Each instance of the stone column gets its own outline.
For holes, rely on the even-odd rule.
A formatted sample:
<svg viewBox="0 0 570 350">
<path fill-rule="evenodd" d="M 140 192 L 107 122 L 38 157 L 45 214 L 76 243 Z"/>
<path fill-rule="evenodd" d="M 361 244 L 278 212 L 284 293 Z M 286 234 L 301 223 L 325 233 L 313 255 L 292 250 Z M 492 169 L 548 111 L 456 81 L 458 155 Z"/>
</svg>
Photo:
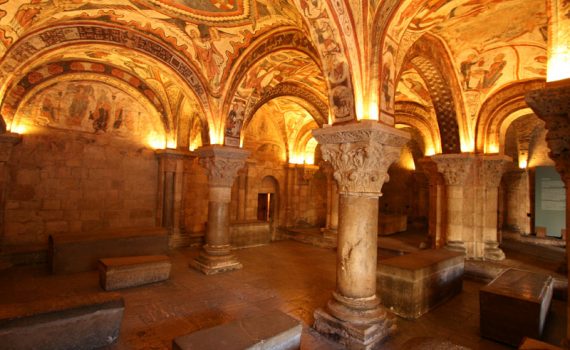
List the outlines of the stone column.
<svg viewBox="0 0 570 350">
<path fill-rule="evenodd" d="M 158 193 L 157 220 L 159 225 L 169 230 L 169 246 L 172 248 L 187 246 L 190 244 L 190 236 L 184 231 L 183 227 L 184 223 L 182 219 L 183 208 L 185 163 L 192 155 L 190 152 L 171 149 L 157 150 L 156 154 L 159 160 L 159 180 Z"/>
<path fill-rule="evenodd" d="M 486 155 L 480 157 L 480 166 L 479 179 L 482 190 L 482 200 L 480 203 L 482 206 L 482 219 L 479 221 L 477 217 L 474 221 L 482 223 L 481 229 L 483 246 L 483 257 L 488 260 L 501 260 L 505 259 L 505 253 L 499 248 L 498 233 L 498 191 L 501 179 L 508 166 L 513 161 L 510 157 L 499 155 Z"/>
<path fill-rule="evenodd" d="M 545 121 L 545 126 L 547 130 L 546 140 L 550 151 L 549 156 L 555 163 L 556 168 L 565 184 L 566 190 L 566 265 L 570 279 L 570 269 L 568 256 L 570 252 L 570 215 L 570 78 L 562 81 L 551 83 L 547 83 L 544 89 L 537 90 L 529 92 L 526 96 L 526 102 L 531 107 L 538 117 Z M 570 343 L 570 303 L 568 303 L 567 310 L 567 323 L 566 344 Z M 568 291 L 568 300 L 570 300 L 570 288 Z"/>
<path fill-rule="evenodd" d="M 324 238 L 332 242 L 336 245 L 337 238 L 338 234 L 338 221 L 339 199 L 338 186 L 336 182 L 333 177 L 333 170 L 331 165 L 327 162 L 323 162 L 324 172 L 327 178 L 327 206 L 326 225 L 323 231 L 324 233 Z"/>
<path fill-rule="evenodd" d="M 3 215 L 0 215 L 0 253 L 3 249 L 4 237 L 5 233 L 4 228 L 4 217 L 6 202 L 6 197 L 7 187 L 10 181 L 9 170 L 8 172 L 7 164 L 10 159 L 12 151 L 14 145 L 18 144 L 22 139 L 21 135 L 14 133 L 9 133 L 5 132 L 0 134 L 0 211 Z M 0 115 L 0 123 L 4 122 L 2 117 Z"/>
<path fill-rule="evenodd" d="M 196 152 L 200 158 L 200 163 L 206 170 L 208 175 L 209 189 L 208 219 L 205 244 L 202 248 L 199 256 L 192 262 L 192 266 L 206 274 L 212 274 L 241 268 L 242 266 L 231 252 L 229 230 L 230 221 L 229 215 L 231 196 L 231 188 L 238 171 L 244 165 L 249 152 L 239 148 L 235 148 L 218 145 L 210 145 L 199 148 Z"/>
<path fill-rule="evenodd" d="M 438 169 L 443 175 L 446 184 L 447 200 L 447 223 L 446 232 L 447 236 L 446 247 L 451 250 L 466 253 L 468 257 L 473 255 L 473 248 L 466 245 L 466 238 L 473 241 L 473 237 L 468 237 L 473 234 L 465 229 L 473 226 L 473 191 L 464 191 L 465 187 L 471 184 L 474 171 L 474 159 L 473 155 L 467 154 L 443 154 L 431 157 L 436 163 Z"/>
<path fill-rule="evenodd" d="M 429 205 L 428 232 L 432 244 L 431 245 L 432 248 L 439 248 L 446 244 L 445 223 L 446 215 L 445 211 L 446 199 L 445 183 L 442 176 L 437 170 L 437 165 L 429 156 L 418 160 L 418 171 L 427 175 L 429 186 Z"/>
<path fill-rule="evenodd" d="M 373 121 L 363 121 L 356 123 L 324 128 L 312 131 L 314 136 L 320 144 L 324 159 L 332 164 L 334 171 L 334 177 L 338 184 L 340 196 L 337 259 L 337 273 L 336 290 L 324 309 L 316 309 L 314 328 L 319 332 L 333 336 L 350 349 L 371 349 L 387 337 L 394 326 L 382 307 L 376 293 L 377 242 L 378 218 L 378 199 L 381 194 L 381 188 L 388 178 L 388 167 L 399 158 L 401 147 L 410 139 L 406 133 Z"/>
</svg>

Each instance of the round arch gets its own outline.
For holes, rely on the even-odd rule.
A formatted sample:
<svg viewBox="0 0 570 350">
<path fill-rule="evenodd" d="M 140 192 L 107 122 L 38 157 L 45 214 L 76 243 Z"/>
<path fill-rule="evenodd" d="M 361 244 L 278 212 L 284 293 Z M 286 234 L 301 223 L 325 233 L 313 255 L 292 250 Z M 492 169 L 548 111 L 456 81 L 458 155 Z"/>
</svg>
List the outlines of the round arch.
<svg viewBox="0 0 570 350">
<path fill-rule="evenodd" d="M 489 97 L 482 106 L 478 116 L 476 130 L 476 152 L 481 153 L 494 153 L 499 152 L 504 143 L 504 134 L 510 124 L 528 108 L 525 98 L 526 93 L 533 90 L 542 89 L 545 83 L 544 79 L 533 79 L 508 85 L 502 88 Z"/>
</svg>

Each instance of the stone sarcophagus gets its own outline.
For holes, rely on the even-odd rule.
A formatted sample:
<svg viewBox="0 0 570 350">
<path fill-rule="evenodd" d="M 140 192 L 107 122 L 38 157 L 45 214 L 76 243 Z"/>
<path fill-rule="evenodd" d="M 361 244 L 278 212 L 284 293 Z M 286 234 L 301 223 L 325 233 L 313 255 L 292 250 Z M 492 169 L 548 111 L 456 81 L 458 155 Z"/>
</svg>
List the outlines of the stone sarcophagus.
<svg viewBox="0 0 570 350">
<path fill-rule="evenodd" d="M 378 294 L 383 305 L 395 313 L 405 318 L 417 318 L 429 311 L 429 310 L 451 298 L 462 290 L 464 267 L 464 254 L 445 249 L 430 249 L 379 261 L 377 272 L 377 282 Z"/>
<path fill-rule="evenodd" d="M 480 330 L 482 336 L 515 346 L 519 345 L 525 336 L 540 339 L 553 295 L 553 278 L 548 275 L 511 268 L 505 271 L 480 290 Z"/>
</svg>

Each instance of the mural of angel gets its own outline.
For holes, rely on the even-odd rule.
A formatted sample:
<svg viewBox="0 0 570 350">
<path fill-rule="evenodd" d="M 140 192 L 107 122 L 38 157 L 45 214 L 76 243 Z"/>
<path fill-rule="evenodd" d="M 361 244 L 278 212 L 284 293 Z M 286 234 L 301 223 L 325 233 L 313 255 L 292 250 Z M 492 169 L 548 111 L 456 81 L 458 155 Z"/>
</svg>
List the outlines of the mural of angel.
<svg viewBox="0 0 570 350">
<path fill-rule="evenodd" d="M 209 27 L 203 24 L 198 24 L 198 30 L 191 28 L 186 30 L 188 32 L 192 41 L 195 52 L 195 58 L 201 64 L 207 79 L 215 85 L 219 84 L 220 75 L 224 61 L 223 56 L 215 46 L 215 42 L 220 40 L 217 29 Z"/>
</svg>

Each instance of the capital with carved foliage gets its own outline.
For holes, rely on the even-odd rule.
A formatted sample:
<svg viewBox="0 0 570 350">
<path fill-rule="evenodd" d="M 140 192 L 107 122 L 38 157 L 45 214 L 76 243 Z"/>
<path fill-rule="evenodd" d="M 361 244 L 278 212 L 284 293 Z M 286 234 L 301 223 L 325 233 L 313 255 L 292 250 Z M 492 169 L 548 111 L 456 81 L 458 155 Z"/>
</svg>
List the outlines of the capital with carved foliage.
<svg viewBox="0 0 570 350">
<path fill-rule="evenodd" d="M 473 173 L 473 168 L 475 159 L 473 155 L 469 154 L 442 154 L 431 157 L 437 164 L 437 170 L 443 174 L 446 185 L 451 186 L 461 186 L 465 185 L 467 181 Z"/>
<path fill-rule="evenodd" d="M 512 163 L 512 158 L 502 155 L 485 155 L 480 158 L 481 163 L 480 172 L 480 177 L 486 187 L 498 187 L 500 183 L 502 177 L 505 172 Z"/>
<path fill-rule="evenodd" d="M 207 172 L 210 187 L 231 187 L 238 172 L 245 164 L 246 159 L 250 152 L 239 148 L 230 147 L 219 145 L 209 145 L 199 148 L 196 152 L 200 158 L 200 164 Z"/>
<path fill-rule="evenodd" d="M 334 177 L 338 184 L 340 193 L 366 193 L 380 195 L 382 186 L 388 179 L 388 167 L 399 158 L 401 147 L 406 144 L 410 137 L 406 132 L 381 124 L 375 121 L 361 121 L 361 122 L 313 130 L 313 135 L 320 144 L 323 158 L 331 163 L 334 169 Z"/>
<path fill-rule="evenodd" d="M 570 79 L 554 83 L 547 83 L 544 89 L 535 90 L 528 93 L 525 98 L 526 102 L 541 120 L 545 121 L 545 127 L 547 130 L 546 140 L 550 151 L 549 156 L 555 163 L 557 169 L 565 181 L 570 181 Z"/>
</svg>

